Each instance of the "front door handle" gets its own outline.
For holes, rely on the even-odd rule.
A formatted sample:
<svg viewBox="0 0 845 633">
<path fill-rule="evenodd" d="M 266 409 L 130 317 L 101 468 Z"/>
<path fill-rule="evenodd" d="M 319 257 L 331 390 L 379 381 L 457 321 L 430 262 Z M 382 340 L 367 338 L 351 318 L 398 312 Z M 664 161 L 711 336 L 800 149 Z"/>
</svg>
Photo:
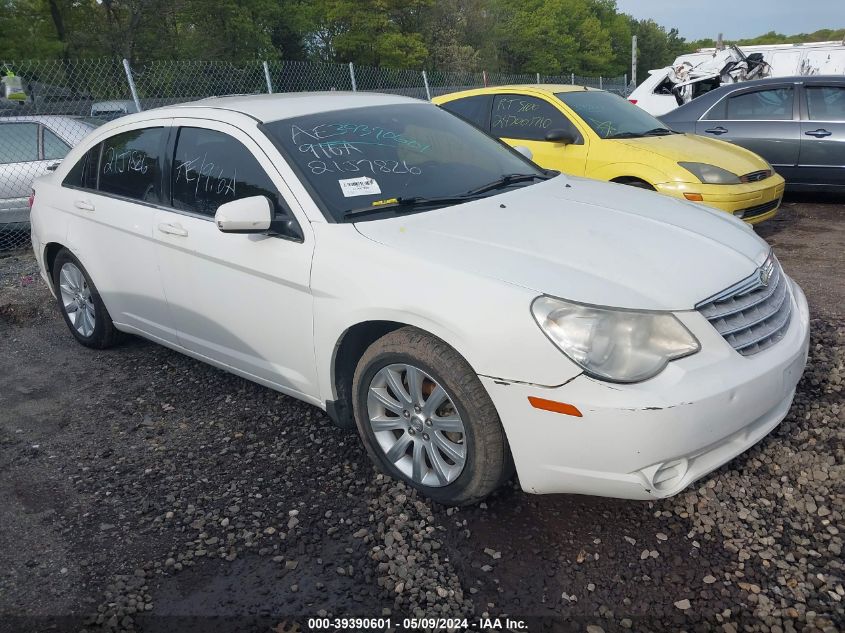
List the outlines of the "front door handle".
<svg viewBox="0 0 845 633">
<path fill-rule="evenodd" d="M 74 201 L 74 207 L 81 210 L 90 211 L 94 211 L 95 207 L 92 203 L 86 200 L 79 199 Z"/>
<path fill-rule="evenodd" d="M 806 131 L 804 135 L 812 136 L 817 138 L 821 138 L 833 135 L 832 133 L 824 129 L 818 129 L 813 131 Z"/>
<path fill-rule="evenodd" d="M 188 231 L 178 224 L 162 223 L 158 223 L 158 230 L 164 233 L 171 235 L 183 237 L 188 236 Z"/>
<path fill-rule="evenodd" d="M 711 134 L 720 135 L 724 134 L 728 132 L 728 129 L 725 128 L 721 126 L 719 126 L 714 128 L 706 129 L 705 132 Z"/>
</svg>

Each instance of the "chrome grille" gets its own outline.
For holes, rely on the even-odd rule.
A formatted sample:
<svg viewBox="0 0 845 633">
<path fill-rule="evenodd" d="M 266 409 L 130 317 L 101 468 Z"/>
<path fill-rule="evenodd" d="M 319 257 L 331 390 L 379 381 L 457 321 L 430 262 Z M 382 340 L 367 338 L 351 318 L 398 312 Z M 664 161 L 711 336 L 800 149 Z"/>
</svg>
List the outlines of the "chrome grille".
<svg viewBox="0 0 845 633">
<path fill-rule="evenodd" d="M 783 338 L 791 319 L 791 303 L 787 280 L 776 258 L 771 254 L 764 264 L 755 274 L 732 287 L 698 304 L 696 308 L 715 328 L 733 348 L 743 355 L 750 356 L 770 347 Z"/>
<path fill-rule="evenodd" d="M 759 171 L 751 172 L 740 177 L 740 181 L 744 183 L 757 182 L 765 179 L 771 176 L 772 172 L 769 170 L 761 170 Z"/>
</svg>

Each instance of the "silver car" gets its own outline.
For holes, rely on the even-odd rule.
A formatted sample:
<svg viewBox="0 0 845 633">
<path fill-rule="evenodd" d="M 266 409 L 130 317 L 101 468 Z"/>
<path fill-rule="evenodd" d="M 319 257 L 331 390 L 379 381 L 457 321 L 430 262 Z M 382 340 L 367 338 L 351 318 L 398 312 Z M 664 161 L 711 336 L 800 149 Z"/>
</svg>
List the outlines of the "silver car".
<svg viewBox="0 0 845 633">
<path fill-rule="evenodd" d="M 845 191 L 845 76 L 809 76 L 805 77 L 775 77 L 723 86 L 711 91 L 659 118 L 672 129 L 732 142 L 747 148 L 765 158 L 786 180 L 788 189 L 816 191 L 820 190 Z"/>
<path fill-rule="evenodd" d="M 55 168 L 68 152 L 74 146 L 96 127 L 96 123 L 78 118 L 62 116 L 34 116 L 0 117 L 0 224 L 22 223 L 28 221 L 29 211 L 28 199 L 31 192 L 33 180 Z"/>
</svg>

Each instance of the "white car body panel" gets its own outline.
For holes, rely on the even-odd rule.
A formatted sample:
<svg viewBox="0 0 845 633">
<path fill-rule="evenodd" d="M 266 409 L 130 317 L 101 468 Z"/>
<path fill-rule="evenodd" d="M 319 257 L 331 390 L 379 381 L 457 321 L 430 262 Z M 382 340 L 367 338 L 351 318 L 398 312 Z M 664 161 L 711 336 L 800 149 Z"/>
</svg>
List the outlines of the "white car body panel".
<svg viewBox="0 0 845 633">
<path fill-rule="evenodd" d="M 823 75 L 845 75 L 845 42 L 820 42 L 799 44 L 740 46 L 741 50 L 747 55 L 762 53 L 765 60 L 771 68 L 771 77 Z M 669 75 L 672 68 L 684 63 L 689 63 L 694 67 L 709 63 L 713 58 L 716 49 L 702 49 L 698 52 L 678 56 L 671 66 L 649 71 L 649 75 L 627 98 L 654 116 L 660 116 L 678 107 L 675 97 L 670 94 L 658 94 L 654 92 Z"/>
<path fill-rule="evenodd" d="M 545 294 L 583 303 L 649 310 L 689 310 L 699 301 L 731 285 L 739 277 L 747 276 L 763 263 L 769 251 L 768 245 L 750 230 L 736 230 L 741 223 L 730 215 L 697 207 L 693 213 L 689 203 L 672 199 L 666 204 L 654 204 L 653 193 L 620 185 L 608 187 L 598 181 L 559 177 L 531 187 L 464 204 L 459 209 L 449 208 L 415 215 L 359 224 L 359 230 L 377 242 L 389 244 L 401 252 L 421 252 L 456 270 L 471 271 L 480 276 L 490 277 Z M 702 246 L 719 252 L 709 263 L 707 274 L 691 283 Z M 647 279 L 661 282 L 644 284 Z"/>
<path fill-rule="evenodd" d="M 362 105 L 420 103 L 392 95 L 320 95 L 319 101 L 302 96 L 219 99 L 129 116 L 101 127 L 84 145 L 73 150 L 56 172 L 38 180 L 32 216 L 33 246 L 45 280 L 49 280 L 44 251 L 50 243 L 66 246 L 81 260 L 96 284 L 118 328 L 141 335 L 323 408 L 336 398 L 333 373 L 338 344 L 349 328 L 370 321 L 391 321 L 424 329 L 453 346 L 478 374 L 500 414 L 523 487 L 530 492 L 572 492 L 653 499 L 672 494 L 755 443 L 785 416 L 805 361 L 809 334 L 807 304 L 798 286 L 790 282 L 794 316 L 784 339 L 753 357 L 741 357 L 694 308 L 697 303 L 754 273 L 767 257 L 770 248 L 742 223 L 725 214 L 616 184 L 563 177 L 461 205 L 385 219 L 348 223 L 328 222 L 306 188 L 260 129 L 258 120 Z M 302 228 L 303 242 L 265 236 L 222 234 L 211 220 L 157 205 L 141 205 L 60 185 L 67 173 L 89 147 L 116 132 L 153 125 L 187 125 L 225 131 L 245 144 L 278 188 Z M 657 377 L 632 385 L 616 385 L 589 378 L 546 337 L 530 314 L 531 301 L 542 293 L 577 301 L 635 309 L 672 311 L 700 341 L 702 351 L 671 363 Z M 662 463 L 684 458 L 685 470 L 670 488 L 656 490 L 650 479 Z M 534 409 L 527 402 L 528 395 L 574 403 L 584 414 L 579 418 Z M 187 235 L 160 232 L 163 224 L 178 225 Z M 89 203 L 93 210 L 75 208 L 76 199 Z"/>
</svg>

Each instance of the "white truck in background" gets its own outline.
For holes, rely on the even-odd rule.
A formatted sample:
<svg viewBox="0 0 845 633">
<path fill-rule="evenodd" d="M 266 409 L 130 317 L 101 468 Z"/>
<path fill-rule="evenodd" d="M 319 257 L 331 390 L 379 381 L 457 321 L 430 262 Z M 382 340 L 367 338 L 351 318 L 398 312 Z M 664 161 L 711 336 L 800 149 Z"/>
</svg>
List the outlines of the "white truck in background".
<svg viewBox="0 0 845 633">
<path fill-rule="evenodd" d="M 649 71 L 649 77 L 638 86 L 628 97 L 630 101 L 655 116 L 660 116 L 708 91 L 728 83 L 734 83 L 767 77 L 823 75 L 845 75 L 845 42 L 820 42 L 816 43 L 744 46 L 740 47 L 732 45 L 722 49 L 711 48 L 701 49 L 694 53 L 679 56 L 670 67 Z"/>
</svg>

